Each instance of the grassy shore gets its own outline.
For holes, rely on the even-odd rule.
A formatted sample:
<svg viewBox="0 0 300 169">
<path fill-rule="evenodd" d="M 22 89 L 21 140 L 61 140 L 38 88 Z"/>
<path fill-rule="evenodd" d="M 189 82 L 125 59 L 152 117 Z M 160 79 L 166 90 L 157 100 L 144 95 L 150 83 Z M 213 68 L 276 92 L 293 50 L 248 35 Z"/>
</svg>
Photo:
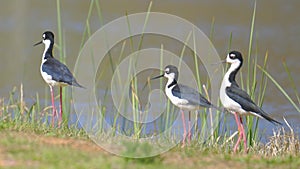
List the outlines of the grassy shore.
<svg viewBox="0 0 300 169">
<path fill-rule="evenodd" d="M 67 135 L 72 135 L 73 131 L 64 130 L 64 136 L 55 131 L 49 132 L 53 134 L 39 133 L 31 129 L 22 130 L 13 128 L 1 128 L 0 137 L 0 167 L 3 168 L 133 168 L 156 168 L 154 169 L 166 168 L 237 168 L 241 169 L 246 168 L 298 168 L 300 165 L 300 160 L 299 156 L 287 153 L 276 156 L 262 154 L 258 153 L 265 150 L 266 145 L 254 148 L 250 153 L 246 155 L 242 153 L 234 154 L 226 152 L 219 152 L 223 150 L 218 148 L 204 149 L 199 149 L 194 145 L 184 148 L 176 147 L 167 152 L 155 157 L 139 159 L 132 159 L 120 157 L 109 153 L 102 149 L 91 141 L 86 136 L 82 135 L 67 137 Z"/>
</svg>

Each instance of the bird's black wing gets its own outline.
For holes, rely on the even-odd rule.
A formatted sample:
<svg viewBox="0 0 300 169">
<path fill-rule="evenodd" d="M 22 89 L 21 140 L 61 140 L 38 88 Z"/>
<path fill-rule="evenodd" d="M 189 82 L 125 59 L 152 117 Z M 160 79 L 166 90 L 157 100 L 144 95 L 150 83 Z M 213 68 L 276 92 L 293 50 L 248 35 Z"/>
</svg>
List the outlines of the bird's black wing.
<svg viewBox="0 0 300 169">
<path fill-rule="evenodd" d="M 249 112 L 251 112 L 255 113 L 259 116 L 260 116 L 273 123 L 281 124 L 281 123 L 273 119 L 265 112 L 253 102 L 248 94 L 237 86 L 236 85 L 232 85 L 232 86 L 226 88 L 226 93 L 231 99 L 240 104 L 243 109 Z"/>
<path fill-rule="evenodd" d="M 173 95 L 174 95 L 182 99 L 184 99 L 188 100 L 190 104 L 196 105 L 200 105 L 202 107 L 212 107 L 212 104 L 203 96 L 196 90 L 187 86 L 179 84 L 177 84 L 173 89 L 172 91 Z"/>
<path fill-rule="evenodd" d="M 51 72 L 52 79 L 59 82 L 67 83 L 67 84 L 79 87 L 84 87 L 79 84 L 78 84 L 76 80 L 70 71 L 67 67 L 67 66 L 60 62 L 54 58 L 48 58 L 44 63 L 42 66 L 42 71 L 47 72 Z"/>
</svg>

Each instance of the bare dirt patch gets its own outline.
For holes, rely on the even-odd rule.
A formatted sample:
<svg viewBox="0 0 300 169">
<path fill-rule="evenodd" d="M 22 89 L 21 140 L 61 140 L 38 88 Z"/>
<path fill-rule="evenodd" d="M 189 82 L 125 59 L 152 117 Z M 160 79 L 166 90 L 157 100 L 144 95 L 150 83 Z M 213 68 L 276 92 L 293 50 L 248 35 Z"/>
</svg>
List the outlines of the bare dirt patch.
<svg viewBox="0 0 300 169">
<path fill-rule="evenodd" d="M 44 144 L 59 145 L 65 146 L 69 146 L 69 147 L 83 151 L 92 152 L 106 152 L 101 149 L 101 148 L 91 141 L 85 140 L 76 139 L 68 138 L 47 137 L 46 137 L 41 137 L 39 136 L 36 140 Z"/>
</svg>

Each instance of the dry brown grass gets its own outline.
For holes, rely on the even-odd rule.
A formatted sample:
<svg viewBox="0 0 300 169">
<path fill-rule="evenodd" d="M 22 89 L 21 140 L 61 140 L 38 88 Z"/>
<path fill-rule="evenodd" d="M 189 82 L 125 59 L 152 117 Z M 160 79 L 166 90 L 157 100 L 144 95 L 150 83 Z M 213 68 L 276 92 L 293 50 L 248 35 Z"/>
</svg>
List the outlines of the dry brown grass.
<svg viewBox="0 0 300 169">
<path fill-rule="evenodd" d="M 283 127 L 277 130 L 278 131 L 273 131 L 273 135 L 274 136 L 270 137 L 270 141 L 259 149 L 258 153 L 267 156 L 288 156 L 286 155 L 298 156 L 300 153 L 300 142 L 299 137 L 294 131 L 294 130 L 284 118 L 285 122 L 289 128 L 289 131 L 288 131 L 284 128 Z"/>
</svg>

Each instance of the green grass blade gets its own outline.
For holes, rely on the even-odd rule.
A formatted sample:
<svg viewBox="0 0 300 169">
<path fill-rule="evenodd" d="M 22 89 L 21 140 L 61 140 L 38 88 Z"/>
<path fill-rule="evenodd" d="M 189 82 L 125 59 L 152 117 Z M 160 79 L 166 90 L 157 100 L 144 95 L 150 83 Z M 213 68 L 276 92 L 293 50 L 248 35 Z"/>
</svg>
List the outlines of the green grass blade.
<svg viewBox="0 0 300 169">
<path fill-rule="evenodd" d="M 102 11 L 100 7 L 99 0 L 96 0 L 95 2 L 98 16 L 100 24 L 103 25 L 104 21 L 103 20 Z"/>
<path fill-rule="evenodd" d="M 144 34 L 148 21 L 152 6 L 152 2 L 151 0 L 147 10 L 147 13 L 143 27 L 142 34 L 139 42 L 138 49 L 139 51 L 141 49 L 143 41 L 144 35 Z"/>
<path fill-rule="evenodd" d="M 194 57 L 195 67 L 197 80 L 198 92 L 199 90 L 201 94 L 202 92 L 201 81 L 200 77 L 198 61 L 197 52 L 196 53 L 197 49 L 196 50 L 197 46 L 195 36 L 194 31 L 193 29 L 193 41 L 194 47 L 193 45 L 194 51 Z"/>
<path fill-rule="evenodd" d="M 65 60 L 63 54 L 63 41 L 62 34 L 61 19 L 60 4 L 60 0 L 58 0 L 56 1 L 57 9 L 57 23 L 58 29 L 57 27 L 58 31 L 58 44 L 60 56 L 60 61 L 64 63 L 65 63 Z"/>
<path fill-rule="evenodd" d="M 252 45 L 253 37 L 254 27 L 256 12 L 256 0 L 255 0 L 254 5 L 253 13 L 252 18 L 250 33 L 249 41 L 248 56 L 248 70 L 247 79 L 247 83 L 246 88 L 247 86 L 247 91 L 249 94 L 250 90 L 250 74 L 251 66 L 250 61 L 252 50 Z"/>
<path fill-rule="evenodd" d="M 294 107 L 300 114 L 300 110 L 296 103 L 294 102 L 286 92 L 276 80 L 264 69 L 260 66 L 258 65 L 257 65 L 260 70 L 269 78 L 282 93 Z"/>
<path fill-rule="evenodd" d="M 82 49 L 82 48 L 85 43 L 86 38 L 90 37 L 90 35 L 86 35 L 90 29 L 88 26 L 89 26 L 89 22 L 91 15 L 93 7 L 94 1 L 95 0 L 91 0 L 91 2 L 89 8 L 87 17 L 86 22 L 86 27 L 85 25 L 84 29 L 81 42 L 80 45 L 80 49 Z"/>
<path fill-rule="evenodd" d="M 257 80 L 256 82 L 257 76 L 257 70 L 256 66 L 253 66 L 252 71 L 252 80 L 251 91 L 250 95 L 253 100 L 255 100 L 255 92 L 257 85 Z M 256 46 L 256 56 L 254 58 L 254 64 L 252 65 L 257 65 L 258 51 Z"/>
<path fill-rule="evenodd" d="M 288 76 L 289 80 L 291 84 L 297 99 L 298 103 L 299 104 L 300 104 L 300 100 L 299 95 L 297 88 L 295 84 L 294 78 L 293 78 L 289 69 L 286 63 L 285 59 L 283 59 L 282 63 Z"/>
<path fill-rule="evenodd" d="M 188 40 L 189 41 L 192 34 L 192 30 L 191 33 L 190 31 L 186 39 L 185 40 L 183 47 L 180 54 L 180 58 L 178 67 L 178 71 L 180 72 L 182 60 L 183 60 L 183 56 L 185 52 L 187 44 L 188 44 Z"/>
<path fill-rule="evenodd" d="M 268 82 L 266 77 L 265 74 L 263 74 L 261 75 L 260 86 L 258 96 L 258 105 L 261 106 L 262 106 L 263 100 L 264 102 L 264 97 L 267 85 Z M 263 69 L 266 69 L 268 57 L 268 52 L 267 50 L 264 58 Z"/>
</svg>

